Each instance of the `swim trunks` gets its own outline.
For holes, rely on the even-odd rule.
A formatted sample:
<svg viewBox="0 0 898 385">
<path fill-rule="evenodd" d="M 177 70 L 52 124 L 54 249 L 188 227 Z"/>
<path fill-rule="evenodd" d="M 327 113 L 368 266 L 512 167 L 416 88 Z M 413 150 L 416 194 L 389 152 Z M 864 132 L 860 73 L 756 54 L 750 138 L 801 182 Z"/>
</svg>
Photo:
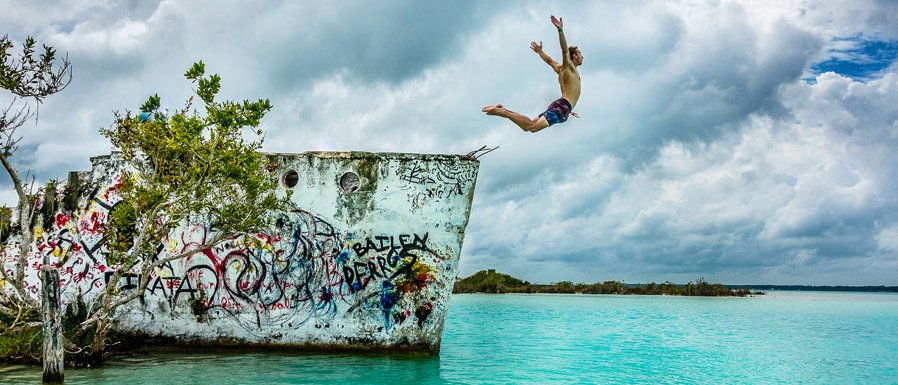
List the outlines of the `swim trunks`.
<svg viewBox="0 0 898 385">
<path fill-rule="evenodd" d="M 565 122 L 569 117 L 572 110 L 572 106 L 569 101 L 564 98 L 559 98 L 550 104 L 545 112 L 539 115 L 545 117 L 549 124 L 549 126 L 559 123 Z"/>
</svg>

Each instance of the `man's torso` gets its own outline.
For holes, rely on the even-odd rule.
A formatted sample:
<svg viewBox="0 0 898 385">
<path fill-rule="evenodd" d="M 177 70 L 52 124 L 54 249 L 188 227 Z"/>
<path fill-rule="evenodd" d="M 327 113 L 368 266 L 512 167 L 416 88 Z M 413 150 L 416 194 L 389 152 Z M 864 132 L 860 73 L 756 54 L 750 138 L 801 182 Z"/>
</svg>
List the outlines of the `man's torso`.
<svg viewBox="0 0 898 385">
<path fill-rule="evenodd" d="M 576 105 L 581 93 L 581 80 L 580 75 L 576 68 L 572 65 L 568 66 L 563 66 L 559 74 L 559 84 L 560 82 L 562 96 L 570 102 L 572 106 Z"/>
</svg>

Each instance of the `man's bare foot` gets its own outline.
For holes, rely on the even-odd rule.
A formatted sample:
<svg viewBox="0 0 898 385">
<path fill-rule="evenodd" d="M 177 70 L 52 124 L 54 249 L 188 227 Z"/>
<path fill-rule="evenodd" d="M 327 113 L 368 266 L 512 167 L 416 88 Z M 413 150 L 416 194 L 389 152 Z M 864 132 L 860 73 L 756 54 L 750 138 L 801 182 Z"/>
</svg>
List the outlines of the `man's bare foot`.
<svg viewBox="0 0 898 385">
<path fill-rule="evenodd" d="M 504 107 L 500 104 L 493 104 L 495 105 L 491 105 L 483 107 L 482 111 L 486 113 L 488 115 L 495 115 Z"/>
</svg>

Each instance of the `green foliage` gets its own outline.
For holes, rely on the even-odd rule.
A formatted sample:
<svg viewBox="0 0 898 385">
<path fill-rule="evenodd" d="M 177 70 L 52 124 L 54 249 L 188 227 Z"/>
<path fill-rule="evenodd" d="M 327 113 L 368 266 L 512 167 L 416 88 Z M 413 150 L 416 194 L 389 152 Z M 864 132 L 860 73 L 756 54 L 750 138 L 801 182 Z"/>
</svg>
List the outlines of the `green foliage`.
<svg viewBox="0 0 898 385">
<path fill-rule="evenodd" d="M 591 284 L 562 281 L 551 284 L 533 284 L 490 269 L 480 271 L 469 277 L 456 282 L 454 293 L 552 293 L 585 294 L 627 294 L 660 295 L 709 296 L 743 296 L 757 294 L 748 289 L 733 290 L 722 284 L 712 284 L 701 278 L 683 285 L 679 285 L 668 282 L 658 284 L 654 282 L 646 284 L 627 284 L 617 281 L 607 281 Z"/>
<path fill-rule="evenodd" d="M 61 324 L 64 335 L 70 338 L 76 335 L 80 330 L 80 323 L 86 319 L 88 314 L 87 307 L 80 292 L 79 292 L 74 301 L 67 305 L 64 313 L 61 318 Z"/>
<path fill-rule="evenodd" d="M 25 328 L 21 327 L 9 328 L 17 317 L 18 315 L 15 310 L 7 306 L 0 306 L 0 362 L 7 363 L 28 363 L 35 362 L 41 356 L 42 342 L 40 328 Z M 40 321 L 40 316 L 36 308 L 25 308 L 21 319 L 26 322 L 31 322 Z"/>
<path fill-rule="evenodd" d="M 197 95 L 206 103 L 213 103 L 215 95 L 220 91 L 220 77 L 216 74 L 206 78 L 203 77 L 205 70 L 205 66 L 203 62 L 199 61 L 192 66 L 185 74 L 185 77 L 193 81 L 198 83 Z"/>
<path fill-rule="evenodd" d="M 17 314 L 15 310 L 5 306 L 0 306 L 0 332 L 7 326 L 13 323 L 17 316 Z"/>
<path fill-rule="evenodd" d="M 258 152 L 262 144 L 261 131 L 256 129 L 264 116 L 272 107 L 268 99 L 251 102 L 214 101 L 222 82 L 218 75 L 205 76 L 205 65 L 198 61 L 186 72 L 185 77 L 199 86 L 194 90 L 203 102 L 204 115 L 192 108 L 192 99 L 187 101 L 184 109 L 173 111 L 168 117 L 155 112 L 154 119 L 140 119 L 139 115 L 117 113 L 114 125 L 101 131 L 121 153 L 132 170 L 123 177 L 118 189 L 123 199 L 111 213 L 106 234 L 113 252 L 109 257 L 111 263 L 132 263 L 138 256 L 153 251 L 174 228 L 185 223 L 194 223 L 210 226 L 220 233 L 233 234 L 259 230 L 266 225 L 266 212 L 277 209 L 284 203 L 275 196 L 276 177 L 267 171 L 268 159 Z M 152 95 L 140 107 L 140 112 L 151 113 L 160 107 L 160 96 Z"/>
<path fill-rule="evenodd" d="M 569 281 L 561 281 L 554 284 L 557 286 L 561 289 L 568 289 L 573 290 L 574 286 L 573 282 Z"/>
<path fill-rule="evenodd" d="M 60 91 L 66 87 L 71 80 L 71 67 L 66 56 L 60 62 L 56 55 L 56 50 L 44 44 L 41 53 L 37 54 L 36 41 L 29 35 L 22 45 L 22 53 L 15 58 L 9 51 L 13 46 L 13 42 L 9 39 L 7 34 L 0 38 L 0 88 L 6 89 L 18 96 L 33 98 L 39 102 L 48 96 Z"/>
<path fill-rule="evenodd" d="M 57 201 L 56 201 L 58 182 L 57 180 L 50 180 L 40 193 L 42 193 L 43 197 L 39 213 L 40 220 L 36 224 L 45 228 L 51 228 L 54 221 L 57 210 Z"/>
<path fill-rule="evenodd" d="M 530 283 L 511 276 L 506 274 L 496 272 L 494 269 L 480 271 L 467 278 L 462 279 L 455 284 L 455 292 L 477 292 L 500 293 L 504 293 L 517 288 L 529 286 Z"/>
<path fill-rule="evenodd" d="M 195 91 L 203 103 L 200 113 L 194 108 L 190 97 L 183 109 L 164 114 L 160 113 L 161 97 L 153 94 L 140 106 L 140 114 L 116 112 L 113 126 L 100 130 L 121 153 L 125 170 L 115 188 L 122 199 L 110 213 L 104 233 L 110 252 L 106 257 L 109 264 L 121 264 L 107 280 L 106 291 L 80 325 L 79 344 L 89 337 L 92 341 L 84 356 L 84 362 L 98 362 L 102 360 L 111 323 L 110 316 L 116 308 L 141 297 L 157 267 L 251 232 L 257 232 L 269 227 L 270 212 L 284 210 L 287 201 L 276 196 L 277 179 L 267 157 L 259 153 L 262 142 L 261 120 L 272 107 L 268 99 L 238 102 L 214 100 L 222 85 L 219 75 L 206 76 L 204 63 L 198 61 L 185 73 L 185 77 L 198 86 Z M 175 228 L 196 225 L 211 229 L 204 238 L 184 249 L 165 248 Z M 124 293 L 118 290 L 118 281 L 127 272 L 138 273 L 138 288 Z"/>
<path fill-rule="evenodd" d="M 138 205 L 132 204 L 120 204 L 115 206 L 109 215 L 107 227 L 113 230 L 108 232 L 108 246 L 113 252 L 107 257 L 107 262 L 111 264 L 116 264 L 124 262 L 121 258 L 134 246 L 134 241 L 137 236 L 137 228 L 136 224 L 138 220 Z"/>
<path fill-rule="evenodd" d="M 8 364 L 12 363 L 39 364 L 42 354 L 42 338 L 41 327 L 7 329 L 0 332 L 0 363 Z M 90 341 L 93 336 L 90 330 L 86 333 L 80 333 L 80 323 L 86 319 L 88 314 L 87 306 L 79 293 L 73 303 L 69 304 L 61 318 L 63 332 L 67 341 L 72 342 L 77 346 L 81 346 Z M 85 352 L 67 352 L 66 357 L 67 364 L 74 364 L 80 367 L 85 358 Z M 11 323 L 16 314 L 0 311 L 0 325 Z M 40 321 L 40 316 L 36 310 L 32 310 L 25 317 L 29 322 Z"/>
<path fill-rule="evenodd" d="M 33 330 L 16 331 L 0 333 L 0 362 L 7 363 L 14 363 L 18 362 L 29 363 L 35 363 L 41 355 L 42 349 L 42 339 L 40 329 Z"/>
<path fill-rule="evenodd" d="M 0 206 L 0 245 L 5 246 L 8 239 L 10 235 L 12 228 L 11 217 L 12 219 L 12 209 L 4 206 Z"/>
<path fill-rule="evenodd" d="M 155 95 L 150 96 L 146 102 L 140 107 L 140 112 L 148 113 L 152 112 L 160 107 L 161 103 L 161 97 L 157 94 L 153 94 Z"/>
</svg>

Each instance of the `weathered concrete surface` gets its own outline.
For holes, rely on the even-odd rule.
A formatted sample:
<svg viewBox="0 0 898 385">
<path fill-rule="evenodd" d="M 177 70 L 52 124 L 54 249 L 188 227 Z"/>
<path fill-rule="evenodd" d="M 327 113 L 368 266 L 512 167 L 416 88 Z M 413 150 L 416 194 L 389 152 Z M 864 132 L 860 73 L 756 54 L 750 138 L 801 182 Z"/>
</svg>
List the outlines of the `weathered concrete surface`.
<svg viewBox="0 0 898 385">
<path fill-rule="evenodd" d="M 345 152 L 314 152 L 299 154 L 268 154 L 280 177 L 280 194 L 291 192 L 292 211 L 275 214 L 276 226 L 265 232 L 231 242 L 157 269 L 141 301 L 136 301 L 115 312 L 116 329 L 206 343 L 278 345 L 370 349 L 378 348 L 438 351 L 472 201 L 479 163 L 463 156 Z M 36 229 L 38 241 L 28 265 L 28 291 L 40 295 L 38 273 L 44 256 L 50 256 L 51 264 L 60 266 L 63 302 L 70 303 L 79 292 L 89 301 L 101 293 L 110 274 L 118 267 L 107 265 L 102 237 L 108 213 L 120 199 L 115 191 L 121 180 L 122 162 L 116 155 L 92 158 L 92 171 L 70 174 L 68 191 L 81 191 L 76 210 L 57 214 L 52 224 Z M 211 229 L 196 226 L 183 229 L 181 236 L 162 247 L 174 252 L 202 242 Z M 6 270 L 12 269 L 18 245 L 12 242 L 6 253 Z M 137 282 L 126 275 L 120 282 L 122 290 L 135 290 Z M 63 206 L 72 206 L 72 196 L 62 198 Z M 74 254 L 60 261 L 70 247 Z"/>
</svg>

